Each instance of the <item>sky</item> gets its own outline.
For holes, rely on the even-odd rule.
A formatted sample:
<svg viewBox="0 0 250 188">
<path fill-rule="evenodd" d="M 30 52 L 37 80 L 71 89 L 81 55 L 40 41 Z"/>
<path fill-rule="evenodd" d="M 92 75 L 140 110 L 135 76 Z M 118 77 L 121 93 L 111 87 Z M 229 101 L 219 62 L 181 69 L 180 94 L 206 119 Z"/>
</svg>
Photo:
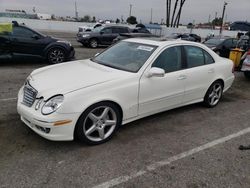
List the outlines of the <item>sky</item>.
<svg viewBox="0 0 250 188">
<path fill-rule="evenodd" d="M 165 22 L 166 8 L 166 0 L 76 0 L 77 4 L 79 17 L 86 15 L 94 16 L 98 19 L 112 19 L 121 18 L 122 15 L 125 21 L 129 14 L 129 5 L 132 4 L 132 15 L 136 16 L 138 21 L 145 23 L 150 21 L 151 13 L 151 7 L 153 11 L 153 22 L 157 22 L 160 23 L 163 18 Z M 41 13 L 55 14 L 57 16 L 75 16 L 75 0 L 0 0 L 0 11 L 5 11 L 5 9 L 22 9 L 31 14 L 33 7 L 36 7 L 36 12 Z M 209 14 L 213 20 L 217 11 L 218 17 L 222 15 L 224 0 L 186 0 L 183 10 L 180 22 L 186 24 L 191 22 L 200 23 L 208 22 L 209 18 Z M 227 0 L 228 4 L 226 8 L 225 17 L 226 21 L 250 21 L 250 0 Z"/>
</svg>

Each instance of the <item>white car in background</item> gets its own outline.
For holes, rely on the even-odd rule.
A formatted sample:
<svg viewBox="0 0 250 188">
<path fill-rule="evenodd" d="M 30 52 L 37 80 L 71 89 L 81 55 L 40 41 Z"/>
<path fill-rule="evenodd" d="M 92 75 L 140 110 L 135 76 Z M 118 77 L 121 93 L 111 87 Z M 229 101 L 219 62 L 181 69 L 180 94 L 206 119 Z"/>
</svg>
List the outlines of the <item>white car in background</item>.
<svg viewBox="0 0 250 188">
<path fill-rule="evenodd" d="M 234 79 L 233 68 L 233 62 L 228 59 L 222 58 L 202 44 L 185 41 L 157 41 L 142 39 L 129 39 L 120 42 L 91 59 L 83 60 L 40 68 L 32 72 L 19 92 L 18 99 L 17 108 L 23 122 L 41 136 L 50 140 L 72 140 L 76 137 L 89 144 L 100 144 L 110 139 L 121 124 L 125 124 L 144 117 L 167 110 L 194 103 L 202 102 L 209 107 L 213 107 L 217 105 L 221 98 L 223 92 L 229 89 L 232 84 Z"/>
<path fill-rule="evenodd" d="M 104 25 L 100 23 L 95 23 L 97 24 L 91 25 L 79 26 L 78 31 L 78 33 L 87 32 L 91 32 L 94 28 L 99 27 Z"/>
</svg>

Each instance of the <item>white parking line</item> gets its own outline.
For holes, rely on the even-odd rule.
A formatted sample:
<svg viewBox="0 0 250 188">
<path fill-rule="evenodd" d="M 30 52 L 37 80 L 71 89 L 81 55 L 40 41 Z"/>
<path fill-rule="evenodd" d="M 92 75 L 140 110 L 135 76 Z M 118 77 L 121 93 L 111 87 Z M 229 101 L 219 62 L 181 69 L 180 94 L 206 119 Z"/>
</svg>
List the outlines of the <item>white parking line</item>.
<svg viewBox="0 0 250 188">
<path fill-rule="evenodd" d="M 158 168 L 171 164 L 171 163 L 197 153 L 199 152 L 215 146 L 219 144 L 225 143 L 225 142 L 235 138 L 239 137 L 248 133 L 250 133 L 250 127 L 247 128 L 242 130 L 238 132 L 225 137 L 223 137 L 208 143 L 192 149 L 190 150 L 171 157 L 165 160 L 164 160 L 157 162 L 154 163 L 146 167 L 146 170 L 141 170 L 137 172 L 133 173 L 129 175 L 121 176 L 95 186 L 93 187 L 96 188 L 107 188 L 115 186 L 128 181 L 135 178 L 147 173 L 148 172 L 156 170 Z"/>
<path fill-rule="evenodd" d="M 17 98 L 6 98 L 4 99 L 0 99 L 0 103 L 2 101 L 8 101 L 17 100 Z"/>
</svg>

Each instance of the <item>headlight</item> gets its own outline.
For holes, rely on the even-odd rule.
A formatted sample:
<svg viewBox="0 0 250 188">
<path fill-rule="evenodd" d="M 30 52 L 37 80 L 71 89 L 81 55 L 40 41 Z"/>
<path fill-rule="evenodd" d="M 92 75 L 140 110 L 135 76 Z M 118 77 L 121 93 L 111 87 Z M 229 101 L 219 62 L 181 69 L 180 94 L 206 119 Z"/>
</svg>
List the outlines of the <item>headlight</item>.
<svg viewBox="0 0 250 188">
<path fill-rule="evenodd" d="M 82 36 L 83 38 L 91 36 L 88 34 L 83 34 Z"/>
<path fill-rule="evenodd" d="M 56 96 L 55 96 L 51 98 L 46 102 L 45 102 L 44 106 L 43 106 L 41 111 L 43 115 L 48 115 L 54 112 L 62 105 L 64 98 L 64 96 L 62 95 L 58 95 Z"/>
<path fill-rule="evenodd" d="M 68 44 L 70 46 L 72 46 L 70 42 L 61 40 L 60 40 L 56 42 Z"/>
</svg>

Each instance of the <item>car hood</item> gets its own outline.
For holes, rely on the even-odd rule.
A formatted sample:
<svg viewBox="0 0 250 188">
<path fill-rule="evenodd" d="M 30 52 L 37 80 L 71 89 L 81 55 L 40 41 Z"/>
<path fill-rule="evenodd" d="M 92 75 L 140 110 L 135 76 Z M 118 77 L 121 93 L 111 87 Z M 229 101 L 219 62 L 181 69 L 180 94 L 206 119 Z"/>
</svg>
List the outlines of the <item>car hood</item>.
<svg viewBox="0 0 250 188">
<path fill-rule="evenodd" d="M 35 88 L 38 92 L 38 97 L 43 97 L 46 99 L 58 94 L 65 94 L 82 89 L 89 87 L 94 86 L 111 81 L 121 78 L 124 74 L 125 75 L 130 73 L 123 71 L 104 66 L 93 62 L 90 60 L 79 60 L 81 61 L 76 61 L 49 66 L 42 68 L 36 70 L 32 72 L 29 78 L 30 85 Z"/>
</svg>

